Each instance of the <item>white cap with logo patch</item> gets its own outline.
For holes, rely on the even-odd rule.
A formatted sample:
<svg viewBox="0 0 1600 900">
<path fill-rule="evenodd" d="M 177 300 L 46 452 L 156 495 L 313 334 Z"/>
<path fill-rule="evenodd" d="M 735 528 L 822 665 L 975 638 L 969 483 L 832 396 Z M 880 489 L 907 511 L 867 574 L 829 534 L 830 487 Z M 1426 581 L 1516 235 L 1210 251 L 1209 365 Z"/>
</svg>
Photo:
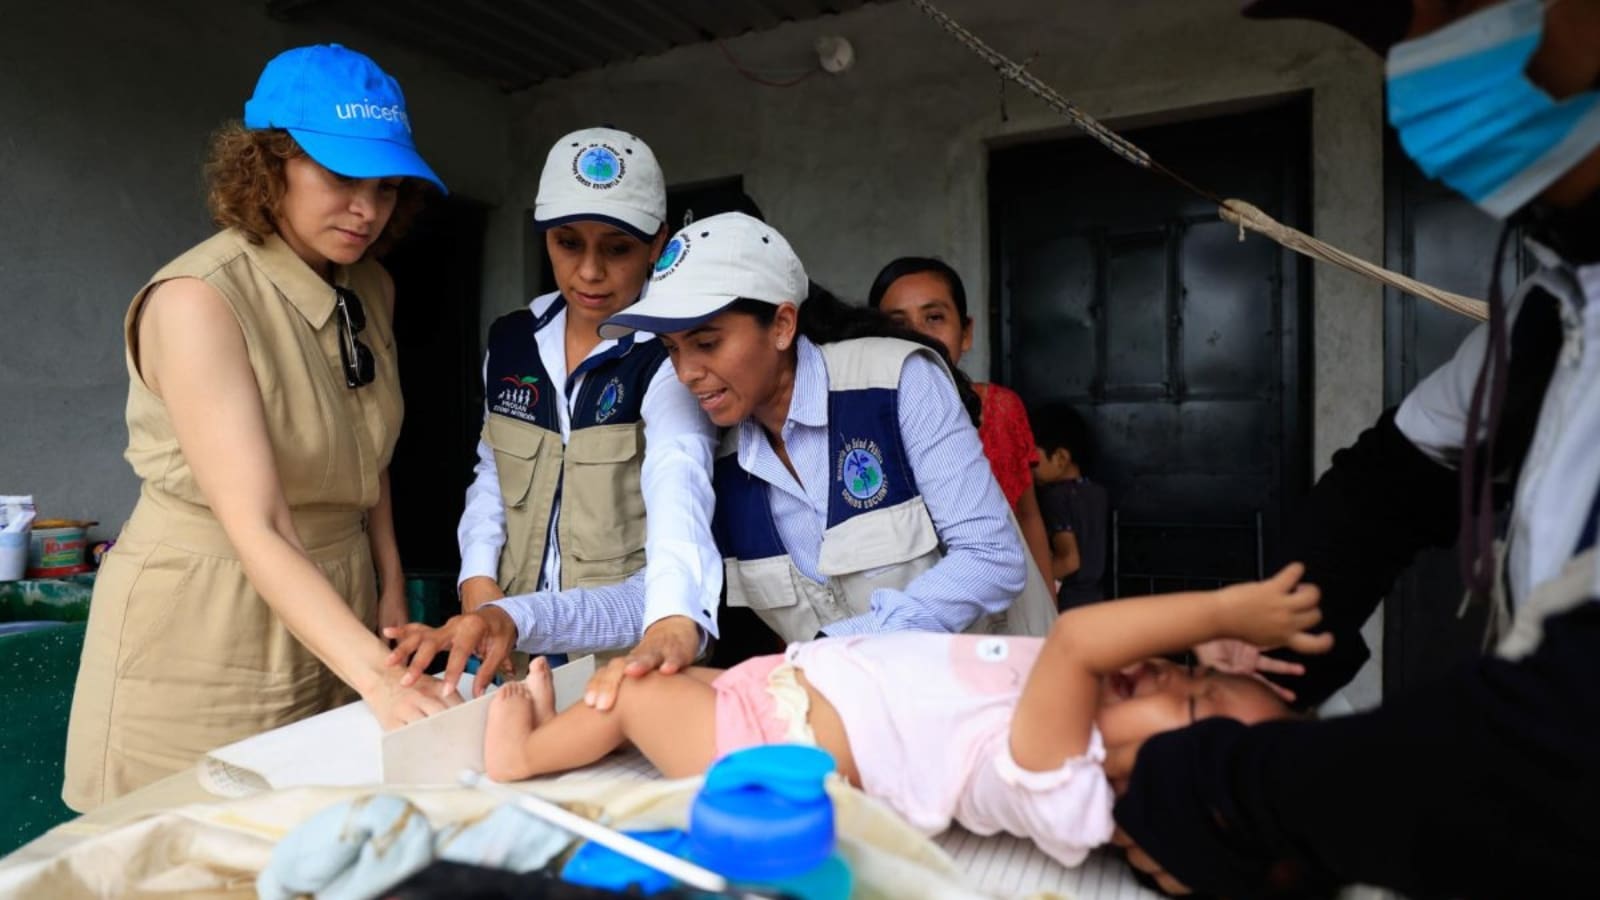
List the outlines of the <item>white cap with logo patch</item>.
<svg viewBox="0 0 1600 900">
<path fill-rule="evenodd" d="M 612 128 L 589 128 L 570 133 L 553 144 L 542 172 L 534 210 L 535 223 L 544 229 L 579 221 L 600 221 L 615 225 L 647 242 L 655 237 L 666 217 L 666 196 L 663 173 L 650 147 L 636 136 Z"/>
<path fill-rule="evenodd" d="M 743 213 L 732 212 L 707 217 L 681 229 L 666 242 L 642 299 L 604 322 L 598 330 L 603 338 L 616 338 L 635 330 L 667 334 L 694 328 L 713 318 L 738 299 L 760 300 L 777 306 L 785 302 L 802 305 L 809 291 L 809 280 L 801 262 L 785 238 L 769 225 Z"/>
</svg>

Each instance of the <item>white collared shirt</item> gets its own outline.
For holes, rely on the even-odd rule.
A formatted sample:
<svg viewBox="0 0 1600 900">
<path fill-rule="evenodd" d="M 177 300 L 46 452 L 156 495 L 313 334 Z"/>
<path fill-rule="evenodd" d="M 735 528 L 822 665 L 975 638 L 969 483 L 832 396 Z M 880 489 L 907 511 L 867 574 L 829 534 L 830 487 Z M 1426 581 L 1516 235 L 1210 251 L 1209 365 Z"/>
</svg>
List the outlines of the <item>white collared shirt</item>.
<svg viewBox="0 0 1600 900">
<path fill-rule="evenodd" d="M 1533 253 L 1545 266 L 1518 288 L 1507 307 L 1512 324 L 1528 291 L 1537 285 L 1557 297 L 1564 339 L 1541 408 L 1539 420 L 1517 486 L 1508 543 L 1507 574 L 1512 601 L 1529 596 L 1534 587 L 1556 576 L 1572 555 L 1600 487 L 1600 265 L 1569 267 L 1544 248 L 1532 243 Z M 1400 430 L 1429 457 L 1452 467 L 1458 464 L 1475 380 L 1483 361 L 1488 326 L 1482 324 L 1464 340 L 1454 357 L 1419 383 L 1403 402 L 1395 421 Z M 1600 595 L 1600 571 L 1596 572 L 1594 589 Z"/>
</svg>

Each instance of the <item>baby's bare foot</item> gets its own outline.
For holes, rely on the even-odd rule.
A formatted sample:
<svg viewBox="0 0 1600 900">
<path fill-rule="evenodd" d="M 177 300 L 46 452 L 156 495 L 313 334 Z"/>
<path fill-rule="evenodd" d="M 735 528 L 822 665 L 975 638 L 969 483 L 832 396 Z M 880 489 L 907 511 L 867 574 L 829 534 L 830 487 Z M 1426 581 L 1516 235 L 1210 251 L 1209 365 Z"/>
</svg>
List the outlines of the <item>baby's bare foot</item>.
<svg viewBox="0 0 1600 900">
<path fill-rule="evenodd" d="M 523 685 L 530 696 L 535 710 L 535 727 L 543 725 L 556 715 L 553 675 L 546 659 L 541 656 L 533 659 L 530 663 L 528 675 Z"/>
<path fill-rule="evenodd" d="M 495 781 L 514 781 L 529 777 L 532 773 L 525 761 L 524 744 L 541 720 L 537 716 L 537 702 L 524 682 L 514 681 L 506 684 L 496 691 L 490 700 L 485 737 L 485 774 Z"/>
</svg>

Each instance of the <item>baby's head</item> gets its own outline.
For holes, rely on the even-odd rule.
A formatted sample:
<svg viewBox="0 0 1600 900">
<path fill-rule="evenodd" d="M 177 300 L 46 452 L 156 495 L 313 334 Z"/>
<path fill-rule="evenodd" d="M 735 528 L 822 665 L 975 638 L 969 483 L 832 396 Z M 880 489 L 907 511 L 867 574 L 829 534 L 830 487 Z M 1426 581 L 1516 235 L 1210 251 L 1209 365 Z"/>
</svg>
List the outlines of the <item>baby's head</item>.
<svg viewBox="0 0 1600 900">
<path fill-rule="evenodd" d="M 1158 733 L 1184 727 L 1203 718 L 1222 716 L 1248 724 L 1293 716 L 1291 709 L 1265 684 L 1248 676 L 1226 674 L 1205 668 L 1195 670 L 1163 660 L 1150 660 L 1102 679 L 1099 710 L 1095 720 L 1107 747 L 1141 741 Z"/>
</svg>

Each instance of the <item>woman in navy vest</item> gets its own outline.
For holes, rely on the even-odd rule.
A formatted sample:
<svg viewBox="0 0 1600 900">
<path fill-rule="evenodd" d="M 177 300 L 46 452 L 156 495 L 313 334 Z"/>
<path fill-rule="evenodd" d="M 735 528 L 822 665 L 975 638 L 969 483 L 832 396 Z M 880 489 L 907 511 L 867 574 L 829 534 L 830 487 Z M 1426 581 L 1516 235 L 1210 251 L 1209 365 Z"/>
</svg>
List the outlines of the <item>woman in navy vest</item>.
<svg viewBox="0 0 1600 900">
<path fill-rule="evenodd" d="M 548 153 L 534 209 L 558 287 L 491 325 L 484 370 L 486 415 L 475 473 L 458 531 L 462 560 L 460 589 L 464 613 L 437 630 L 415 625 L 389 633 L 399 641 L 390 662 L 409 660 L 415 678 L 439 649 L 450 648 L 445 681 L 452 685 L 474 651 L 483 656 L 477 690 L 482 690 L 511 647 L 533 654 L 626 650 L 634 673 L 686 667 L 714 632 L 722 574 L 709 531 L 714 430 L 676 377 L 661 342 L 648 332 L 602 339 L 597 326 L 637 300 L 666 239 L 666 198 L 662 173 L 649 146 L 632 134 L 595 127 L 561 137 Z"/>
<path fill-rule="evenodd" d="M 1004 497 L 990 472 L 977 433 L 940 351 L 871 310 L 851 306 L 810 285 L 802 264 L 779 232 L 746 214 L 728 213 L 701 220 L 675 234 L 662 249 L 646 299 L 608 319 L 600 333 L 623 336 L 635 329 L 657 333 L 682 380 L 711 421 L 727 430 L 714 471 L 717 505 L 713 530 L 726 565 L 727 604 L 751 608 L 784 640 L 905 630 L 949 632 L 1007 629 L 1006 613 L 1026 583 L 1026 555 Z"/>
</svg>

